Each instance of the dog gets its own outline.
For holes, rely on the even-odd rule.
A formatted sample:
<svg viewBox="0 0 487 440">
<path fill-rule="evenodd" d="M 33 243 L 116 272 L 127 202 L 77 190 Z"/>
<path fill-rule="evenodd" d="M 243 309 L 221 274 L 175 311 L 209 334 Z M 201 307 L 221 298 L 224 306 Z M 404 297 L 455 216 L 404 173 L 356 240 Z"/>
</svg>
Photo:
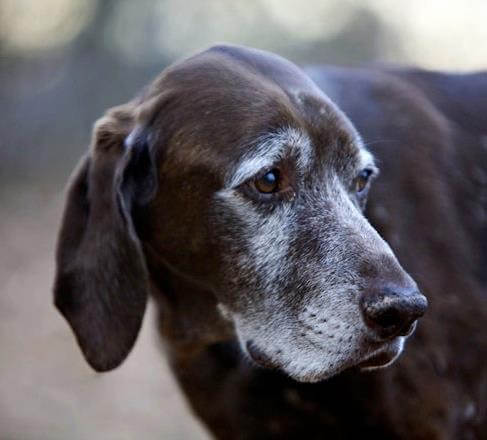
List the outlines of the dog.
<svg viewBox="0 0 487 440">
<path fill-rule="evenodd" d="M 218 45 L 169 67 L 133 101 L 109 110 L 95 125 L 91 146 L 71 178 L 58 242 L 54 302 L 71 326 L 87 362 L 98 372 L 116 368 L 130 352 L 139 331 L 149 293 L 158 305 L 160 330 L 172 369 L 195 413 L 218 439 L 349 439 L 361 436 L 378 439 L 478 439 L 487 437 L 487 339 L 483 333 L 487 315 L 487 73 L 459 75 L 388 67 L 346 68 L 316 65 L 303 70 L 279 56 L 252 48 Z"/>
</svg>

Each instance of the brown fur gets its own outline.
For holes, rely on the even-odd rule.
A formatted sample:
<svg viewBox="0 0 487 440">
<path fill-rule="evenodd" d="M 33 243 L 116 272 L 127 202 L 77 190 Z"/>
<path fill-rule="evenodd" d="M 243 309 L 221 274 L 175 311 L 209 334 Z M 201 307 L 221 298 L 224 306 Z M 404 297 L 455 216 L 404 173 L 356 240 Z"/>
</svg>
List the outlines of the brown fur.
<svg viewBox="0 0 487 440">
<path fill-rule="evenodd" d="M 487 198 L 486 101 L 477 97 L 487 93 L 487 75 L 451 77 L 419 71 L 320 67 L 307 70 L 314 83 L 292 64 L 268 53 L 222 45 L 167 69 L 137 100 L 109 111 L 96 126 L 91 150 L 72 180 L 59 241 L 55 288 L 56 304 L 71 324 L 88 362 L 100 372 L 116 367 L 130 351 L 138 332 L 149 291 L 159 305 L 161 332 L 175 373 L 194 410 L 219 438 L 354 438 L 360 436 L 388 439 L 479 439 L 487 435 L 487 342 L 481 331 L 486 318 Z M 261 338 L 253 359 L 276 370 L 258 368 L 246 359 L 236 319 L 254 306 L 251 315 L 262 327 L 260 334 L 272 334 L 273 318 L 283 316 L 290 328 L 297 327 L 296 315 L 305 329 L 294 351 L 300 349 L 323 333 L 334 339 L 346 330 L 329 330 L 330 310 L 322 288 L 355 294 L 347 298 L 346 312 L 359 307 L 355 297 L 371 298 L 371 291 L 387 284 L 415 290 L 415 284 L 358 212 L 365 202 L 350 196 L 351 206 L 341 214 L 344 187 L 333 184 L 329 174 L 350 180 L 357 169 L 360 140 L 354 126 L 377 157 L 382 173 L 371 192 L 367 215 L 427 296 L 432 306 L 400 360 L 386 370 L 364 373 L 355 368 L 359 361 L 343 364 L 344 371 L 318 383 L 300 383 L 288 377 L 280 352 L 289 348 L 275 335 L 272 354 Z M 275 267 L 278 274 L 272 283 L 260 277 L 269 267 L 252 268 L 253 260 L 245 259 L 253 236 L 238 216 L 230 215 L 228 205 L 215 199 L 242 158 L 257 147 L 256 139 L 287 125 L 306 133 L 317 155 L 295 196 L 292 220 L 283 230 L 292 244 Z M 281 206 L 251 202 L 234 190 L 232 200 L 246 204 L 254 224 L 276 215 Z M 328 266 L 334 240 L 342 246 L 336 255 L 343 264 Z M 306 382 L 326 377 L 314 374 L 302 375 Z M 299 150 L 287 159 L 291 165 L 298 160 Z M 297 284 L 308 294 L 300 298 L 296 293 Z M 341 308 L 346 296 L 331 304 Z M 270 314 L 256 304 L 269 304 Z M 322 208 L 330 215 L 324 223 Z M 478 85 L 474 94 L 469 80 Z M 351 222 L 334 227 L 345 218 Z M 346 340 L 332 346 L 346 347 Z"/>
</svg>

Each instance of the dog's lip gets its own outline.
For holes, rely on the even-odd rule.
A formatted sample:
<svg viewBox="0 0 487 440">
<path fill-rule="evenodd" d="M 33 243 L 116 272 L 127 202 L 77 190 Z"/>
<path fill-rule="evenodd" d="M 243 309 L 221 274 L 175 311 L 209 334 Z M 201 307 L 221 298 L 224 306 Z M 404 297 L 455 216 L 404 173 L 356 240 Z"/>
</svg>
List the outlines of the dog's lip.
<svg viewBox="0 0 487 440">
<path fill-rule="evenodd" d="M 415 324 L 406 336 L 400 336 L 386 342 L 376 343 L 378 342 L 367 341 L 368 348 L 361 360 L 349 363 L 345 362 L 342 369 L 352 368 L 356 368 L 362 371 L 368 371 L 386 367 L 394 362 L 403 351 L 404 343 L 407 338 L 415 329 Z M 279 361 L 264 351 L 256 344 L 254 340 L 250 339 L 241 344 L 242 349 L 255 364 L 266 369 L 281 369 Z M 333 375 L 338 373 L 340 371 L 335 371 Z"/>
<path fill-rule="evenodd" d="M 265 353 L 255 344 L 253 340 L 246 341 L 245 347 L 248 354 L 253 361 L 260 366 L 269 369 L 276 369 L 277 365 L 275 364 L 274 360 Z"/>
<path fill-rule="evenodd" d="M 356 365 L 359 369 L 364 370 L 379 368 L 384 367 L 392 363 L 399 356 L 402 351 L 403 343 L 400 342 L 401 338 L 404 342 L 405 337 L 401 337 L 396 339 L 394 343 L 390 343 L 379 349 L 373 352 L 369 355 L 363 360 Z"/>
<path fill-rule="evenodd" d="M 398 353 L 392 353 L 388 351 L 384 351 L 373 355 L 365 360 L 361 362 L 357 365 L 360 369 L 364 369 L 381 367 L 385 366 L 395 359 Z"/>
<path fill-rule="evenodd" d="M 405 329 L 404 334 L 401 335 L 406 338 L 412 335 L 414 332 L 417 326 L 418 321 L 416 320 L 406 329 Z"/>
</svg>

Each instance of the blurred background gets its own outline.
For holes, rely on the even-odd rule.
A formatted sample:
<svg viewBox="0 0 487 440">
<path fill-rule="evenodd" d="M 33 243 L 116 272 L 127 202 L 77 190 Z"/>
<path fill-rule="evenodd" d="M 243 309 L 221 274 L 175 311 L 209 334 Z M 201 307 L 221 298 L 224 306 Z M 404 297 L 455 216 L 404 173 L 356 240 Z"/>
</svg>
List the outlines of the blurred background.
<svg viewBox="0 0 487 440">
<path fill-rule="evenodd" d="M 109 374 L 96 375 L 85 364 L 68 327 L 52 307 L 51 292 L 56 232 L 61 214 L 64 184 L 75 164 L 88 145 L 92 124 L 106 108 L 127 101 L 168 64 L 217 42 L 231 42 L 274 51 L 300 64 L 317 63 L 359 64 L 372 62 L 395 63 L 458 71 L 487 68 L 487 1 L 410 0 L 403 2 L 388 0 L 137 0 L 0 0 L 0 439 L 207 439 L 207 434 L 190 413 L 171 376 L 155 336 L 151 308 L 134 351 L 122 367 Z"/>
</svg>

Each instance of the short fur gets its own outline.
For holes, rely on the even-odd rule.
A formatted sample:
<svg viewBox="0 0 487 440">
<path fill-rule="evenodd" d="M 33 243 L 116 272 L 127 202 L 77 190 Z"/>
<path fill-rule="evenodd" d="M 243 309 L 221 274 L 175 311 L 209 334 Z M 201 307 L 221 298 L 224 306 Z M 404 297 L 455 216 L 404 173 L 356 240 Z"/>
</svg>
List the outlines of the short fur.
<svg viewBox="0 0 487 440">
<path fill-rule="evenodd" d="M 243 47 L 217 46 L 166 69 L 140 97 L 107 113 L 95 126 L 92 147 L 72 179 L 58 247 L 55 303 L 71 324 L 88 363 L 101 372 L 120 365 L 136 339 L 149 292 L 159 305 L 161 333 L 174 371 L 193 409 L 219 439 L 307 438 L 448 439 L 479 439 L 487 436 L 487 340 L 481 332 L 486 319 L 487 207 L 487 74 L 452 75 L 410 70 L 313 67 L 305 72 L 276 55 Z M 377 329 L 371 322 L 387 301 L 399 301 L 412 312 L 406 329 Z M 289 187 L 271 198 L 256 191 L 253 181 L 272 168 L 278 168 Z M 376 167 L 371 149 L 381 170 L 364 216 L 367 189 L 357 194 L 354 183 L 363 168 L 375 173 Z M 401 359 L 387 369 L 364 372 L 395 363 L 427 303 L 413 280 L 399 264 L 396 254 L 431 302 L 431 311 L 424 317 Z"/>
</svg>

